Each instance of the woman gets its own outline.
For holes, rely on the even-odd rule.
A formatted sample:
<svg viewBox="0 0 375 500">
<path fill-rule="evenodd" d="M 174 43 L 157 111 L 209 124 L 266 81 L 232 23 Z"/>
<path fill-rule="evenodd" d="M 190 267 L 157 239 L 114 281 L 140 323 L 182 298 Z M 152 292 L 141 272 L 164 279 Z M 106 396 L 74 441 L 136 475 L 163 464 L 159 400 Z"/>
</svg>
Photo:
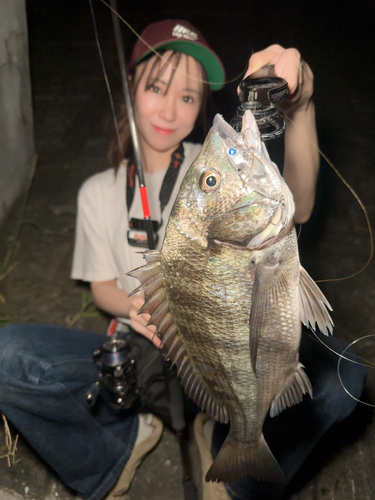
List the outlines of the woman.
<svg viewBox="0 0 375 500">
<path fill-rule="evenodd" d="M 141 459 L 160 439 L 163 426 L 159 418 L 151 415 L 117 414 L 103 403 L 90 412 L 85 402 L 86 390 L 97 377 L 97 371 L 91 360 L 91 352 L 102 344 L 102 336 L 90 332 L 45 325 L 12 325 L 0 330 L 0 409 L 69 486 L 87 500 L 114 499 L 126 491 Z M 224 71 L 219 59 L 196 28 L 185 21 L 168 20 L 150 25 L 142 34 L 143 41 L 136 42 L 130 64 L 136 123 L 139 135 L 151 211 L 158 237 L 157 248 L 161 245 L 168 216 L 185 172 L 200 150 L 200 145 L 183 142 L 193 129 L 200 114 L 204 115 L 208 90 L 218 90 L 224 83 Z M 96 175 L 87 180 L 80 190 L 72 277 L 90 282 L 96 305 L 117 319 L 114 329 L 136 342 L 145 336 L 157 346 L 161 343 L 154 335 L 154 327 L 147 325 L 148 315 L 137 313 L 144 301 L 141 295 L 127 296 L 138 284 L 124 273 L 143 264 L 139 249 L 145 238 L 141 222 L 142 212 L 131 153 L 127 123 L 124 117 L 120 122 L 120 136 L 111 149 L 114 168 Z M 318 166 L 318 158 L 314 111 L 312 74 L 296 50 L 273 46 L 251 57 L 246 75 L 269 63 L 275 64 L 276 73 L 288 81 L 290 96 L 282 105 L 286 121 L 284 175 L 293 193 L 296 204 L 296 222 L 306 222 L 313 207 Z M 350 397 L 338 396 L 335 366 L 336 359 L 331 356 L 325 374 L 323 389 L 318 391 L 323 371 L 318 370 L 309 378 L 317 382 L 318 405 L 309 405 L 308 413 L 312 415 L 308 432 L 302 432 L 295 447 L 277 442 L 279 432 L 270 426 L 268 441 L 289 480 L 326 429 L 349 414 L 355 406 Z M 204 498 L 279 498 L 283 488 L 245 479 L 229 485 L 211 484 L 204 491 Z M 204 467 L 212 458 L 209 443 L 213 433 L 205 435 L 210 423 L 200 417 L 196 426 Z M 358 398 L 363 385 L 363 372 L 359 370 L 356 376 L 351 375 L 350 391 Z M 217 426 L 213 436 L 212 450 L 215 454 L 227 430 Z M 156 350 L 148 340 L 145 345 L 139 342 L 143 360 Z M 327 419 L 326 407 L 331 396 L 338 400 L 334 410 Z M 315 353 L 320 349 L 306 344 L 303 349 Z M 161 60 L 149 47 L 163 52 Z"/>
</svg>

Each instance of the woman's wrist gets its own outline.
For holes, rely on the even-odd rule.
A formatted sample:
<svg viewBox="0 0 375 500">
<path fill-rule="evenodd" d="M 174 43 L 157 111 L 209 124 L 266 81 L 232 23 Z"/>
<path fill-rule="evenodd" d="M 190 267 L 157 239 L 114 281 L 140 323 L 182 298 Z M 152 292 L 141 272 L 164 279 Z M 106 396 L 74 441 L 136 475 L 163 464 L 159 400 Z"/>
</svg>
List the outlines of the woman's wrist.
<svg viewBox="0 0 375 500">
<path fill-rule="evenodd" d="M 298 86 L 295 92 L 278 105 L 278 109 L 283 112 L 285 118 L 293 119 L 293 117 L 301 114 L 308 113 L 311 108 L 314 108 L 314 104 L 312 98 L 313 94 L 314 82 L 313 74 L 310 68 L 306 62 L 302 61 L 301 60 Z"/>
<path fill-rule="evenodd" d="M 296 127 L 296 126 L 305 128 L 307 124 L 311 124 L 315 129 L 315 106 L 314 102 L 311 98 L 303 107 L 297 107 L 296 109 L 292 109 L 283 112 L 287 130 Z"/>
<path fill-rule="evenodd" d="M 134 297 L 128 297 L 128 293 L 117 287 L 116 280 L 111 280 L 103 282 L 91 282 L 91 289 L 95 304 L 101 309 L 107 313 L 116 317 L 128 318 Z"/>
</svg>

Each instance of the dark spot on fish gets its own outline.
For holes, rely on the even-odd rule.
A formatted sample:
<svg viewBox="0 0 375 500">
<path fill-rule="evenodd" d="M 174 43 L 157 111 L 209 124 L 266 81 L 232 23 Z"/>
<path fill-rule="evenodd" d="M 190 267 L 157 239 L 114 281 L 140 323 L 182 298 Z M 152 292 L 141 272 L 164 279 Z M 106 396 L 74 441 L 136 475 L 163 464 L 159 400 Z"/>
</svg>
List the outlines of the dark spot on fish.
<svg viewBox="0 0 375 500">
<path fill-rule="evenodd" d="M 203 362 L 197 361 L 196 363 L 200 368 L 202 371 L 210 373 L 215 373 L 215 372 L 214 368 L 210 366 Z"/>
</svg>

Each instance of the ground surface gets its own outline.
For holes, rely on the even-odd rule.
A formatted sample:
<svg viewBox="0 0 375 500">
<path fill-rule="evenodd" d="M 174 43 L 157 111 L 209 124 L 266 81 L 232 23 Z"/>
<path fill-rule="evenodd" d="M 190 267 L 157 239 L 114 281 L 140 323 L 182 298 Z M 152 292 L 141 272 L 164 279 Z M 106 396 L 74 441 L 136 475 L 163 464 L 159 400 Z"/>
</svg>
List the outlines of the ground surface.
<svg viewBox="0 0 375 500">
<path fill-rule="evenodd" d="M 39 322 L 69 324 L 103 333 L 107 320 L 102 316 L 84 318 L 78 315 L 86 289 L 73 283 L 69 278 L 73 245 L 77 189 L 88 176 L 106 168 L 107 129 L 111 119 L 108 99 L 101 72 L 88 5 L 85 1 L 48 2 L 40 0 L 29 5 L 30 48 L 34 106 L 36 148 L 39 155 L 24 214 L 22 199 L 1 229 L 0 264 L 9 246 L 16 245 L 7 274 L 0 282 L 1 318 L 16 322 Z M 135 8 L 123 9 L 123 14 L 139 30 L 149 21 L 167 17 L 188 17 L 200 27 L 224 61 L 230 78 L 240 73 L 250 52 L 275 42 L 298 48 L 314 70 L 320 146 L 362 199 L 371 222 L 375 220 L 374 88 L 374 9 L 371 2 L 350 2 L 336 10 L 337 2 L 283 2 L 255 1 L 246 6 L 229 2 L 187 2 L 183 10 L 168 0 L 151 3 L 140 0 Z M 318 447 L 291 486 L 286 497 L 295 500 L 370 500 L 375 498 L 375 422 L 372 407 L 361 405 L 351 420 L 329 434 Z M 301 240 L 303 264 L 315 279 L 337 278 L 353 274 L 365 264 L 370 252 L 369 233 L 364 215 L 355 198 L 323 161 L 316 210 L 310 223 L 302 229 Z M 349 280 L 325 283 L 321 286 L 334 308 L 335 333 L 349 342 L 375 334 L 374 302 L 375 296 L 375 270 L 373 261 L 361 274 Z M 75 496 L 63 487 L 55 475 L 33 452 L 20 436 L 15 462 L 9 468 L 6 459 L 0 460 L 0 500 L 32 499 L 36 500 L 71 499 Z M 127 500 L 182 499 L 181 467 L 177 438 L 167 430 L 159 446 L 145 461 L 132 484 Z M 119 76 L 109 21 L 103 6 L 96 2 L 106 68 L 114 84 L 116 101 L 120 99 Z M 216 97 L 215 104 L 229 119 L 237 106 L 234 83 Z M 370 365 L 375 362 L 375 340 L 373 336 L 357 341 L 356 352 Z M 370 367 L 364 401 L 375 404 L 375 374 Z M 0 455 L 6 452 L 4 431 L 0 430 Z M 193 445 L 194 462 L 200 470 L 196 452 Z M 128 31 L 123 31 L 127 39 L 134 40 Z M 18 431 L 11 429 L 14 438 Z"/>
</svg>

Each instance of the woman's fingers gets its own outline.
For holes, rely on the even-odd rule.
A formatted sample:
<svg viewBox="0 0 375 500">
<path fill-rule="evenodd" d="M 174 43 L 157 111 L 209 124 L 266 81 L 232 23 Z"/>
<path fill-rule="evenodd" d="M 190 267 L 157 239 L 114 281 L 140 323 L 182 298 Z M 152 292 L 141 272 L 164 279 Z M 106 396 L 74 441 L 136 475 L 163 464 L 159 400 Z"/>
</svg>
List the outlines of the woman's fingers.
<svg viewBox="0 0 375 500">
<path fill-rule="evenodd" d="M 297 49 L 293 48 L 286 49 L 279 45 L 272 45 L 263 50 L 253 54 L 249 60 L 249 66 L 244 78 L 266 65 L 273 64 L 275 68 L 276 75 L 286 80 L 288 84 L 289 95 L 286 99 L 276 106 L 285 113 L 290 114 L 307 107 L 313 94 L 313 74 L 309 66 L 301 59 L 301 55 Z"/>
<path fill-rule="evenodd" d="M 129 314 L 129 317 L 131 321 L 131 328 L 144 336 L 154 343 L 156 347 L 160 346 L 161 342 L 159 337 L 155 335 L 156 327 L 153 325 L 146 326 L 150 318 L 150 314 L 138 314 L 138 312 L 144 303 L 144 299 L 143 296 L 136 296 L 133 301 Z"/>
<path fill-rule="evenodd" d="M 301 56 L 298 50 L 293 48 L 286 49 L 279 45 L 272 45 L 252 55 L 249 60 L 249 65 L 244 77 L 245 78 L 254 72 L 266 65 L 271 64 L 275 65 L 275 71 L 278 76 L 285 79 L 288 83 L 288 88 L 291 95 L 296 91 L 298 85 L 300 68 Z"/>
</svg>

